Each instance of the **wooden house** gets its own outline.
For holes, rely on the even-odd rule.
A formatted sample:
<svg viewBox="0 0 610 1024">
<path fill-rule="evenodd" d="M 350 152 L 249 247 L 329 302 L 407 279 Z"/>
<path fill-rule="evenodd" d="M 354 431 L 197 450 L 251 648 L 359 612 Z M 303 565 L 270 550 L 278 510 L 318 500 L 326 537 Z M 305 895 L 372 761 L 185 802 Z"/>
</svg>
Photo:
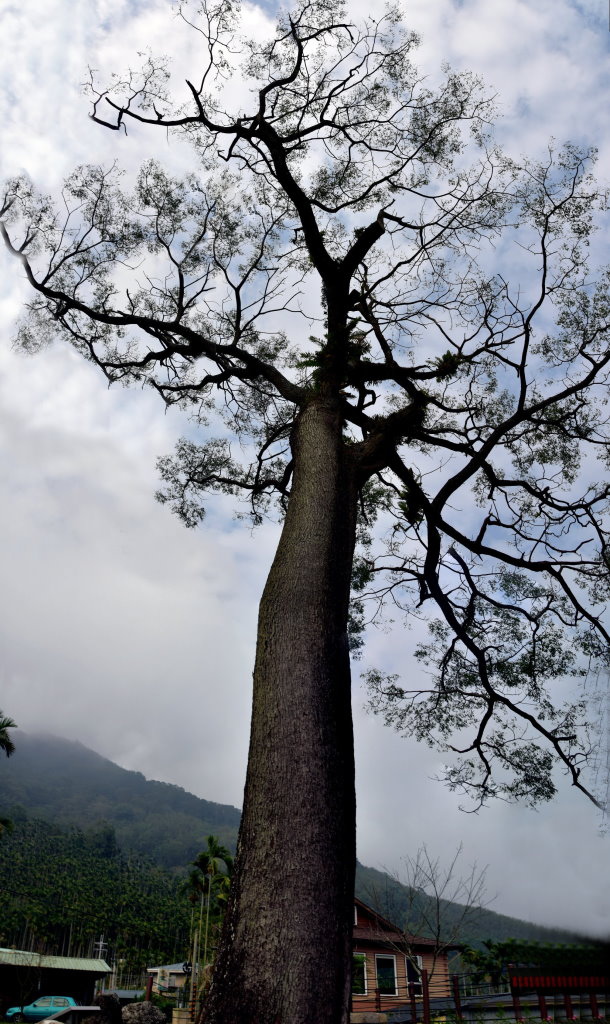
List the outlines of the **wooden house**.
<svg viewBox="0 0 610 1024">
<path fill-rule="evenodd" d="M 435 941 L 405 933 L 359 899 L 354 900 L 353 950 L 354 962 L 352 989 L 352 1013 L 359 1013 L 377 1010 L 390 1010 L 408 1004 L 412 993 L 419 1000 L 422 996 L 422 970 L 427 972 L 430 997 L 448 997 L 450 990 L 447 949 L 438 949 Z"/>
</svg>

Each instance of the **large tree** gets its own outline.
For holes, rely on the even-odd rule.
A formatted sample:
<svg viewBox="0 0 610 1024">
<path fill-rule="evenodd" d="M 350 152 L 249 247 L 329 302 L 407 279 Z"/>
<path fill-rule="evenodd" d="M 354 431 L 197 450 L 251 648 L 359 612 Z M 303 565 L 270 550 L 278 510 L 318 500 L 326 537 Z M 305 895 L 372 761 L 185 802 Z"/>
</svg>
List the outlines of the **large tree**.
<svg viewBox="0 0 610 1024">
<path fill-rule="evenodd" d="M 608 275 L 595 284 L 585 264 L 587 240 L 604 198 L 589 176 L 590 155 L 568 146 L 537 163 L 506 159 L 490 139 L 491 100 L 474 76 L 446 71 L 437 86 L 426 85 L 411 61 L 417 38 L 404 28 L 398 11 L 353 25 L 338 0 L 302 0 L 264 45 L 239 37 L 233 0 L 179 8 L 200 34 L 202 66 L 182 105 L 171 105 L 166 66 L 153 58 L 105 91 L 92 80 L 93 119 L 117 131 L 146 124 L 190 138 L 198 158 L 193 173 L 180 180 L 147 162 L 132 193 L 122 193 L 115 170 L 81 166 L 68 180 L 57 212 L 22 180 L 8 183 L 2 204 L 4 241 L 22 265 L 34 293 L 18 341 L 29 351 L 61 335 L 114 382 L 149 384 L 165 402 L 189 409 L 202 434 L 190 433 L 161 464 L 165 499 L 191 526 L 201 522 L 204 491 L 246 495 L 254 521 L 279 509 L 283 529 L 260 603 L 250 750 L 241 829 L 225 929 L 205 1018 L 215 1024 L 344 1022 L 349 1005 L 355 821 L 349 646 L 359 636 L 366 593 L 430 618 L 431 636 L 420 652 L 429 670 L 405 681 L 370 674 L 373 703 L 393 724 L 449 751 L 449 782 L 483 800 L 494 793 L 545 800 L 554 792 L 554 762 L 580 790 L 587 743 L 581 704 L 557 701 L 553 681 L 584 671 L 586 660 L 606 658 L 608 639 L 601 617 L 608 590 L 608 488 L 601 465 L 608 452 L 607 390 L 610 365 Z M 230 77 L 237 66 L 250 91 L 241 93 Z M 521 280 L 508 281 L 506 267 L 522 270 Z"/>
</svg>

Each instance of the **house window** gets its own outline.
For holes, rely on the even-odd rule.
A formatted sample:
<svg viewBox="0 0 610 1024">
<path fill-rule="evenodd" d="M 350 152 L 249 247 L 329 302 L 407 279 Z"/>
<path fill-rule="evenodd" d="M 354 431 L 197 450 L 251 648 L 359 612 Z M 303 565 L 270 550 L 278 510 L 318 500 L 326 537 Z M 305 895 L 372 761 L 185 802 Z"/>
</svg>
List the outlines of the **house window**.
<svg viewBox="0 0 610 1024">
<path fill-rule="evenodd" d="M 396 976 L 396 959 L 394 955 L 376 955 L 376 964 L 377 986 L 381 995 L 397 995 Z"/>
<path fill-rule="evenodd" d="M 417 955 L 413 955 L 405 957 L 406 965 L 406 971 L 407 983 L 413 983 L 414 993 L 417 996 L 422 995 L 422 982 L 421 978 L 422 964 L 422 957 Z"/>
<path fill-rule="evenodd" d="M 366 955 L 355 953 L 353 957 L 352 986 L 352 994 L 357 995 L 367 995 L 366 964 Z"/>
</svg>

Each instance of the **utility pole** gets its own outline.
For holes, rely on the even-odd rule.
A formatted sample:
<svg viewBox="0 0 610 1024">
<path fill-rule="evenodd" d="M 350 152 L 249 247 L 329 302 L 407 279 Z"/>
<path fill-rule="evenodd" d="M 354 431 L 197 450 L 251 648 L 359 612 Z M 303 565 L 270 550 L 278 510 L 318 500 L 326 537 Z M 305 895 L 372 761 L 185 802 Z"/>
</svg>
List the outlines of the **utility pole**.
<svg viewBox="0 0 610 1024">
<path fill-rule="evenodd" d="M 108 951 L 108 946 L 104 939 L 103 933 L 101 934 L 99 939 L 93 944 L 93 955 L 95 959 L 105 959 Z M 100 983 L 102 992 L 106 988 L 107 978 L 106 976 Z M 110 983 L 109 988 L 114 987 Z M 111 976 L 111 983 L 112 981 L 112 974 Z"/>
</svg>

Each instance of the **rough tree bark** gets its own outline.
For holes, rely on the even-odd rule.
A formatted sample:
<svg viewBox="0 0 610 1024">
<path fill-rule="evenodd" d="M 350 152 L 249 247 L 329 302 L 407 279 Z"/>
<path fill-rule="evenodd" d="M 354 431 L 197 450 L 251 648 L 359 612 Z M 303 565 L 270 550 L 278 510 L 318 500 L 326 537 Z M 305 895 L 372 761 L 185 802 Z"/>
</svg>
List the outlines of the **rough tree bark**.
<svg viewBox="0 0 610 1024">
<path fill-rule="evenodd" d="M 350 577 L 355 537 L 356 503 L 355 467 L 342 438 L 342 421 L 337 401 L 316 397 L 304 408 L 293 431 L 294 482 L 282 534 L 260 604 L 250 749 L 243 816 L 223 942 L 204 1019 L 215 1024 L 236 1024 L 243 1021 L 337 1024 L 347 1019 L 350 978 L 335 965 L 351 960 L 351 922 L 355 861 L 355 796 L 347 621 Z M 326 951 L 320 964 L 319 949 Z"/>
</svg>

